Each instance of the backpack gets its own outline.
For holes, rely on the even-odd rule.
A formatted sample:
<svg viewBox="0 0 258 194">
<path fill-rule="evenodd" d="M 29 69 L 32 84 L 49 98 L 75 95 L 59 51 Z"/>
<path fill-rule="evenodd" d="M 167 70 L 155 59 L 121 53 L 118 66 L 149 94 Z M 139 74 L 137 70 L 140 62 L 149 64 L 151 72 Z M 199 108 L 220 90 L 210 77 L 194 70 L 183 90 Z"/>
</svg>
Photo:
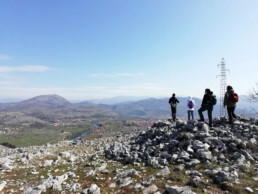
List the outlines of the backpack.
<svg viewBox="0 0 258 194">
<path fill-rule="evenodd" d="M 172 99 L 170 103 L 171 107 L 176 108 L 176 106 L 177 104 L 175 99 Z"/>
<path fill-rule="evenodd" d="M 191 110 L 194 106 L 194 104 L 192 100 L 188 102 L 188 106 Z"/>
<path fill-rule="evenodd" d="M 229 99 L 233 102 L 238 102 L 239 100 L 238 94 L 236 93 L 232 93 L 231 95 L 231 99 Z"/>
<path fill-rule="evenodd" d="M 214 104 L 215 106 L 217 102 L 216 95 L 211 95 L 210 98 L 210 104 L 214 106 Z"/>
</svg>

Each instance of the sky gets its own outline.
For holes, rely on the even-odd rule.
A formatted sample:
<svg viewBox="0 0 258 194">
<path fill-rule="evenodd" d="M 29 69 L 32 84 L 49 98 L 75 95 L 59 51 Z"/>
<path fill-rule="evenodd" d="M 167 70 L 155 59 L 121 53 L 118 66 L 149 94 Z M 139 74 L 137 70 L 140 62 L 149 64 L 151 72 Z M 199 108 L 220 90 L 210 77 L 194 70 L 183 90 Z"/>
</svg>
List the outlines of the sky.
<svg viewBox="0 0 258 194">
<path fill-rule="evenodd" d="M 218 97 L 220 94 L 220 69 L 218 65 L 224 56 L 227 69 L 227 83 L 232 86 L 239 95 L 246 95 L 258 80 L 257 72 L 258 66 L 258 0 L 148 0 L 55 0 L 14 0 L 10 1 L 0 0 L 0 101 L 4 99 L 27 99 L 38 95 L 57 94 L 69 100 L 84 100 L 106 98 L 117 96 L 139 96 L 160 98 L 170 97 L 173 92 L 178 96 L 187 96 L 202 97 L 206 88 L 210 88 Z"/>
</svg>

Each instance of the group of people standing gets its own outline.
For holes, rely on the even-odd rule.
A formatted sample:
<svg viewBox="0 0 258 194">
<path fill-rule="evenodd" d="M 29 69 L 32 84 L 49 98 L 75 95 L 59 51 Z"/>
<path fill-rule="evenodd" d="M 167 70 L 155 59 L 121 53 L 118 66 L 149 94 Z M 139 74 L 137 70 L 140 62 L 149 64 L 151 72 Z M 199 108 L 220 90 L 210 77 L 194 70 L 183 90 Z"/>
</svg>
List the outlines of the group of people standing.
<svg viewBox="0 0 258 194">
<path fill-rule="evenodd" d="M 199 115 L 200 119 L 197 121 L 201 121 L 204 122 L 204 119 L 203 112 L 207 110 L 208 114 L 209 124 L 210 128 L 213 124 L 212 123 L 212 115 L 213 107 L 216 103 L 217 102 L 216 97 L 211 90 L 207 88 L 203 97 L 201 106 L 198 110 Z M 236 104 L 238 101 L 238 96 L 234 91 L 232 86 L 227 86 L 227 90 L 224 97 L 224 107 L 227 107 L 227 110 L 229 119 L 228 123 L 233 125 L 233 118 L 236 118 L 235 112 Z M 172 120 L 176 122 L 177 103 L 178 105 L 179 101 L 176 97 L 175 93 L 173 93 L 171 98 L 169 99 L 169 103 L 171 106 L 172 116 Z M 194 120 L 194 112 L 195 102 L 192 97 L 189 97 L 189 98 L 186 105 L 187 105 L 188 119 L 189 121 L 190 119 Z"/>
</svg>

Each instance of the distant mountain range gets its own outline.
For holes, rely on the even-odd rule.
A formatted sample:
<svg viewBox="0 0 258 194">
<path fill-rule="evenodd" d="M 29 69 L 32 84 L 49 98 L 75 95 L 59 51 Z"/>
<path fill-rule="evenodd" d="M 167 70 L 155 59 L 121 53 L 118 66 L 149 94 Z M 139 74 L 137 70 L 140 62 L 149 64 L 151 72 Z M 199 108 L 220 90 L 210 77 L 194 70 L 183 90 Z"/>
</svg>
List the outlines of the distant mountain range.
<svg viewBox="0 0 258 194">
<path fill-rule="evenodd" d="M 119 96 L 115 97 L 99 99 L 93 99 L 88 101 L 91 102 L 95 104 L 101 104 L 110 105 L 114 105 L 119 103 L 128 102 L 133 102 L 145 99 L 148 99 L 148 97 L 145 97 L 141 96 L 143 97 L 127 96 Z"/>
<path fill-rule="evenodd" d="M 151 98 L 132 102 L 126 102 L 108 106 L 106 105 L 101 105 L 105 107 L 109 107 L 113 111 L 117 113 L 123 117 L 139 117 L 143 118 L 162 117 L 170 117 L 171 113 L 170 106 L 168 102 L 169 98 L 162 98 L 160 99 Z M 240 96 L 240 100 L 237 105 L 236 112 L 238 114 L 244 115 L 246 116 L 257 117 L 257 114 L 254 114 L 258 112 L 258 104 L 252 104 L 245 101 L 246 97 L 244 96 Z M 182 119 L 187 119 L 187 109 L 188 97 L 177 97 L 180 102 L 177 107 L 177 116 Z M 198 113 L 198 109 L 201 107 L 202 99 L 197 98 L 193 98 L 195 101 L 195 118 L 199 118 Z M 213 113 L 214 116 L 220 116 L 220 99 L 217 99 L 217 104 L 214 106 Z"/>
<path fill-rule="evenodd" d="M 168 98 L 157 99 L 153 98 L 148 98 L 150 99 L 141 100 L 134 102 L 129 102 L 121 103 L 110 106 L 111 110 L 119 114 L 124 117 L 140 117 L 145 118 L 160 117 L 165 116 L 169 117 L 171 114 L 170 106 L 168 102 Z M 187 108 L 186 103 L 188 98 L 180 97 L 178 97 L 179 102 L 177 109 L 177 115 L 180 117 L 185 117 L 186 115 L 186 110 Z M 195 99 L 196 103 L 197 108 L 201 103 L 200 99 Z"/>
<path fill-rule="evenodd" d="M 168 103 L 168 98 L 163 98 L 159 99 L 151 98 L 142 100 L 118 103 L 113 105 L 101 104 L 96 104 L 87 101 L 78 103 L 72 103 L 60 96 L 56 95 L 42 95 L 26 100 L 10 103 L 0 103 L 0 123 L 4 124 L 7 123 L 26 123 L 27 120 L 35 123 L 43 124 L 46 122 L 51 122 L 64 119 L 73 118 L 121 118 L 125 119 L 130 118 L 139 118 L 144 119 L 164 117 L 170 117 L 171 113 L 170 106 Z M 236 110 L 237 114 L 243 114 L 247 116 L 256 116 L 252 110 L 257 112 L 258 108 L 258 104 L 251 104 L 244 101 L 244 97 L 240 97 L 240 101 Z M 177 116 L 183 119 L 187 118 L 187 102 L 188 98 L 184 97 L 178 97 L 180 102 L 177 109 Z M 195 107 L 195 117 L 199 119 L 197 111 L 201 104 L 201 99 L 195 97 L 194 99 L 196 103 Z M 219 98 L 218 103 L 214 107 L 213 116 L 219 116 Z M 3 116 L 5 112 L 7 116 Z M 14 114 L 16 113 L 23 113 L 21 114 Z"/>
<path fill-rule="evenodd" d="M 38 96 L 30 99 L 14 103 L 0 103 L 0 112 L 18 112 L 25 113 L 26 115 L 35 117 L 42 120 L 50 121 L 54 121 L 59 119 L 76 118 L 92 118 L 92 117 L 96 118 L 100 117 L 105 118 L 105 117 L 112 118 L 116 118 L 120 115 L 107 108 L 102 107 L 89 102 L 84 102 L 73 104 L 68 101 L 62 97 L 57 95 L 41 95 L 43 96 Z"/>
</svg>

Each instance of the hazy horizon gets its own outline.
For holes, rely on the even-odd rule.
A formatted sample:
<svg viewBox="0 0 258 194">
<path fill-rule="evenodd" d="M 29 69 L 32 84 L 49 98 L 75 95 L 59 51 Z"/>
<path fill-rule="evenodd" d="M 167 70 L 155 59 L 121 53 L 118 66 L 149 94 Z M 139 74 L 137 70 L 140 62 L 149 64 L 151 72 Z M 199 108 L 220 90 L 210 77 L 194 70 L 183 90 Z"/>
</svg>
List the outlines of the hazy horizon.
<svg viewBox="0 0 258 194">
<path fill-rule="evenodd" d="M 58 94 L 44 94 L 42 95 L 32 96 L 28 98 L 0 98 L 0 103 L 6 103 L 19 102 L 41 96 L 47 96 L 56 95 L 64 98 L 68 101 L 72 103 L 77 103 L 86 101 L 91 102 L 98 104 L 101 103 L 102 100 L 106 101 L 110 101 L 111 102 L 106 104 L 112 104 L 123 102 L 132 101 L 136 101 L 150 99 L 162 99 L 166 98 L 168 99 L 172 96 L 162 96 L 158 97 L 150 96 L 123 96 L 105 97 L 101 98 L 85 99 L 81 99 L 81 100 L 65 98 L 65 97 Z M 240 101 L 242 101 L 253 104 L 247 100 L 247 95 L 239 95 Z M 180 96 L 176 95 L 177 98 L 188 98 L 189 96 Z M 202 97 L 191 96 L 194 99 L 198 99 L 202 100 Z M 220 96 L 216 96 L 218 100 L 220 97 Z M 244 96 L 244 100 L 243 98 Z"/>
</svg>

